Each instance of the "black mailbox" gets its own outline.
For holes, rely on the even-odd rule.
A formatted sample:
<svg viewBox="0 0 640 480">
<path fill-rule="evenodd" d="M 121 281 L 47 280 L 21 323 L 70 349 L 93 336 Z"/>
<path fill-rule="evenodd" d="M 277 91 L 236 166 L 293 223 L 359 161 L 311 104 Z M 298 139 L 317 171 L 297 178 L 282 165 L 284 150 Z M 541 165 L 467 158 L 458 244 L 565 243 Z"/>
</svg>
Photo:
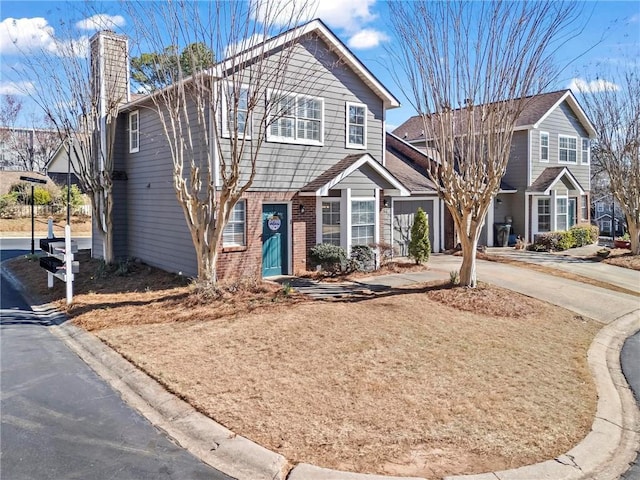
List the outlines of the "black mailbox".
<svg viewBox="0 0 640 480">
<path fill-rule="evenodd" d="M 39 261 L 41 267 L 48 271 L 52 273 L 60 273 L 60 269 L 64 267 L 64 262 L 58 258 L 51 256 L 47 256 L 45 257 L 41 257 Z"/>
</svg>

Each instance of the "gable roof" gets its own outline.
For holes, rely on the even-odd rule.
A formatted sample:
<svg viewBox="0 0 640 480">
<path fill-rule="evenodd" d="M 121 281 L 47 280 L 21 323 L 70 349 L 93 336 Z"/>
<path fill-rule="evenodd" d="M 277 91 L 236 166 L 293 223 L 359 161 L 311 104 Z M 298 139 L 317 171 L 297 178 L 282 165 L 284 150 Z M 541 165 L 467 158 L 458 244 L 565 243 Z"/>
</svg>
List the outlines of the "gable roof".
<svg viewBox="0 0 640 480">
<path fill-rule="evenodd" d="M 578 190 L 582 196 L 584 191 L 580 184 L 570 170 L 565 167 L 546 167 L 543 171 L 527 190 L 530 193 L 538 193 L 546 195 L 549 195 L 552 187 L 564 176 L 572 183 L 576 190 Z"/>
<path fill-rule="evenodd" d="M 517 119 L 515 125 L 515 131 L 534 128 L 538 128 L 541 122 L 545 120 L 551 112 L 557 108 L 562 102 L 566 101 L 578 118 L 591 138 L 595 138 L 595 130 L 584 111 L 580 106 L 570 90 L 562 90 L 553 92 L 530 96 L 523 99 L 526 103 L 524 109 Z M 423 119 L 421 115 L 415 115 L 394 130 L 394 134 L 408 142 L 419 142 L 425 140 Z M 463 112 L 459 109 L 455 111 Z"/>
<path fill-rule="evenodd" d="M 328 194 L 329 190 L 346 178 L 361 167 L 366 164 L 371 168 L 386 181 L 394 187 L 394 194 L 407 197 L 410 193 L 402 183 L 397 179 L 383 166 L 373 158 L 370 154 L 365 153 L 359 154 L 348 155 L 303 187 L 300 191 L 300 195 L 305 196 L 324 196 Z"/>
<path fill-rule="evenodd" d="M 436 190 L 435 186 L 428 176 L 429 163 L 435 161 L 426 154 L 391 133 L 386 132 L 386 141 L 385 164 L 386 167 L 412 194 L 423 193 L 435 194 Z"/>
<path fill-rule="evenodd" d="M 320 19 L 315 19 L 264 41 L 264 46 L 260 44 L 250 47 L 234 56 L 224 59 L 210 68 L 209 73 L 216 78 L 223 78 L 225 72 L 238 66 L 238 57 L 242 58 L 241 63 L 249 63 L 252 59 L 283 46 L 303 36 L 313 33 L 317 34 L 323 41 L 327 43 L 333 52 L 340 57 L 363 82 L 383 100 L 384 106 L 388 109 L 400 107 L 400 102 L 367 68 Z M 123 108 L 128 108 L 144 101 L 159 92 L 155 92 L 148 95 L 137 96 Z M 188 82 L 191 77 L 187 77 L 182 82 Z"/>
</svg>

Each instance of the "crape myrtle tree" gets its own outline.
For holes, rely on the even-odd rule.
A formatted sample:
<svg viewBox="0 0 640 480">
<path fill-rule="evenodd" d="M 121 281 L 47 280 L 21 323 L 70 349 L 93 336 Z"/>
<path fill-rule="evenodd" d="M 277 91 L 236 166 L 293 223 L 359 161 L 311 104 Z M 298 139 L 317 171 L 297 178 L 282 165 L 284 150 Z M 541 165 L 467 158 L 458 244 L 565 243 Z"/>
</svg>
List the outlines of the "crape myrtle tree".
<svg viewBox="0 0 640 480">
<path fill-rule="evenodd" d="M 476 287 L 476 252 L 480 233 L 492 200 L 497 193 L 509 159 L 514 127 L 530 96 L 542 92 L 557 75 L 558 71 L 554 66 L 553 53 L 568 39 L 576 35 L 580 27 L 577 23 L 578 7 L 571 3 L 560 2 L 508 1 L 474 2 L 459 0 L 440 2 L 419 0 L 412 2 L 389 2 L 391 24 L 397 40 L 389 52 L 397 56 L 397 65 L 406 80 L 397 83 L 423 120 L 425 139 L 428 147 L 436 150 L 437 161 L 432 164 L 429 174 L 438 188 L 438 193 L 452 215 L 458 240 L 462 246 L 463 260 L 460 272 L 460 286 Z"/>
<path fill-rule="evenodd" d="M 249 2 L 217 0 L 195 2 L 178 0 L 153 4 L 154 17 L 149 20 L 149 2 L 129 3 L 131 18 L 139 20 L 136 30 L 140 38 L 137 43 L 152 51 L 163 52 L 168 44 L 176 47 L 191 45 L 198 48 L 184 49 L 180 61 L 176 62 L 174 54 L 157 56 L 158 63 L 152 75 L 155 83 L 144 85 L 162 125 L 173 163 L 173 184 L 178 201 L 183 210 L 196 252 L 199 282 L 217 284 L 216 268 L 224 231 L 234 207 L 253 182 L 260 153 L 268 127 L 291 108 L 276 92 L 284 91 L 285 82 L 298 93 L 315 73 L 297 65 L 296 70 L 289 68 L 299 39 L 291 29 L 309 16 L 309 9 L 303 2 L 289 1 L 253 0 Z M 206 69 L 201 63 L 203 50 L 210 51 L 216 63 Z M 269 38 L 278 40 L 279 48 L 270 49 Z"/>
<path fill-rule="evenodd" d="M 611 191 L 625 215 L 631 242 L 631 250 L 634 255 L 640 255 L 640 64 L 637 59 L 630 59 L 626 70 L 612 73 L 603 80 L 579 84 L 578 88 L 582 102 L 595 128 L 597 136 L 593 150 L 593 168 L 605 174 L 608 179 Z M 601 88 L 593 88 L 597 84 Z"/>
<path fill-rule="evenodd" d="M 70 27 L 73 22 L 61 21 L 54 36 L 52 30 L 43 29 L 42 34 L 50 37 L 49 47 L 34 51 L 23 51 L 21 69 L 15 74 L 29 78 L 47 79 L 33 83 L 33 89 L 25 92 L 42 110 L 49 125 L 57 131 L 58 144 L 63 144 L 68 154 L 82 161 L 72 162 L 72 167 L 82 188 L 89 197 L 92 207 L 94 224 L 102 238 L 104 261 L 109 264 L 114 262 L 113 241 L 113 150 L 118 112 L 121 104 L 127 101 L 126 92 L 117 86 L 122 84 L 116 77 L 106 82 L 106 90 L 102 99 L 96 93 L 87 37 L 77 39 Z M 105 24 L 103 28 L 113 27 Z"/>
</svg>

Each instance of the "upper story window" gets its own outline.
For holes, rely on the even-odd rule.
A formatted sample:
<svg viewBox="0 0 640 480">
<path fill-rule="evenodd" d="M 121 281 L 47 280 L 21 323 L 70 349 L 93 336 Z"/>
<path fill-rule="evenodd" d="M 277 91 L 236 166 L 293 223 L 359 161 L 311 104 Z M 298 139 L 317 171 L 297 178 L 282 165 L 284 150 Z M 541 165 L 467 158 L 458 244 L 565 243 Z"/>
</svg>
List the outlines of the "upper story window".
<svg viewBox="0 0 640 480">
<path fill-rule="evenodd" d="M 577 163 L 577 138 L 561 135 L 559 135 L 559 163 Z"/>
<path fill-rule="evenodd" d="M 280 93 L 272 92 L 270 98 L 272 111 L 271 122 L 267 132 L 267 140 L 271 141 L 312 145 L 322 145 L 324 132 L 324 99 L 287 93 Z"/>
<path fill-rule="evenodd" d="M 236 136 L 239 138 L 245 138 L 249 139 L 251 136 L 251 125 L 249 111 L 249 90 L 248 86 L 240 85 L 235 85 L 229 82 L 222 93 L 223 97 L 222 102 L 223 107 L 222 112 L 222 135 L 226 137 Z"/>
<path fill-rule="evenodd" d="M 246 246 L 245 228 L 246 218 L 246 200 L 239 200 L 233 208 L 228 222 L 223 231 L 223 246 Z"/>
<path fill-rule="evenodd" d="M 540 162 L 549 162 L 549 133 L 545 132 L 540 132 Z"/>
<path fill-rule="evenodd" d="M 366 148 L 367 126 L 367 109 L 366 105 L 347 102 L 346 105 L 346 147 L 362 149 Z"/>
<path fill-rule="evenodd" d="M 597 204 L 596 208 L 598 213 L 600 213 L 604 212 L 604 204 L 601 202 L 597 202 Z"/>
<path fill-rule="evenodd" d="M 129 113 L 129 140 L 130 152 L 134 153 L 139 151 L 139 111 L 136 110 Z"/>
<path fill-rule="evenodd" d="M 582 164 L 589 164 L 590 162 L 590 140 L 587 138 L 582 138 L 581 141 L 582 141 L 582 145 L 581 160 Z"/>
</svg>

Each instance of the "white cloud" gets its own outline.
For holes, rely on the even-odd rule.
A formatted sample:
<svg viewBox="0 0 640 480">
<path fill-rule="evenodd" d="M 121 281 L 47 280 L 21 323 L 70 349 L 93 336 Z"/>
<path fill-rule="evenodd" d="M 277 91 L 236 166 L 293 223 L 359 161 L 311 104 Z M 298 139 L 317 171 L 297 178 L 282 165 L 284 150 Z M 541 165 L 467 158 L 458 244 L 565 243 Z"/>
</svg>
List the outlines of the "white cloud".
<svg viewBox="0 0 640 480">
<path fill-rule="evenodd" d="M 629 16 L 628 22 L 631 23 L 636 23 L 640 22 L 640 14 L 635 14 L 630 17 Z"/>
<path fill-rule="evenodd" d="M 351 37 L 348 41 L 348 47 L 356 49 L 365 49 L 377 47 L 381 42 L 388 41 L 389 37 L 383 32 L 372 29 L 363 29 Z"/>
<path fill-rule="evenodd" d="M 568 88 L 575 92 L 584 93 L 593 93 L 605 91 L 609 90 L 616 91 L 621 88 L 615 83 L 600 79 L 589 81 L 579 78 L 573 78 L 569 84 Z"/>
<path fill-rule="evenodd" d="M 13 54 L 21 52 L 31 52 L 37 50 L 42 50 L 51 51 L 55 48 L 53 39 L 54 29 L 48 23 L 46 19 L 39 17 L 33 18 L 23 18 L 19 19 L 9 18 L 3 20 L 0 24 L 0 50 L 5 54 Z"/>
<path fill-rule="evenodd" d="M 17 82 L 8 81 L 6 82 L 0 82 L 0 95 L 28 95 L 34 91 L 34 87 L 33 83 L 29 81 L 25 81 Z"/>
<path fill-rule="evenodd" d="M 299 2 L 288 0 L 274 0 L 260 3 L 254 17 L 264 22 L 265 18 L 273 19 L 269 21 L 281 26 L 288 23 L 292 17 L 293 12 L 299 12 L 300 20 L 305 21 L 315 18 L 319 18 L 331 27 L 353 32 L 360 30 L 363 25 L 374 20 L 377 16 L 370 10 L 377 0 L 311 0 L 307 2 Z"/>
<path fill-rule="evenodd" d="M 125 19 L 120 15 L 97 14 L 85 19 L 77 22 L 75 25 L 78 29 L 89 31 L 94 31 L 106 29 L 113 29 L 124 26 L 126 23 Z"/>
</svg>

